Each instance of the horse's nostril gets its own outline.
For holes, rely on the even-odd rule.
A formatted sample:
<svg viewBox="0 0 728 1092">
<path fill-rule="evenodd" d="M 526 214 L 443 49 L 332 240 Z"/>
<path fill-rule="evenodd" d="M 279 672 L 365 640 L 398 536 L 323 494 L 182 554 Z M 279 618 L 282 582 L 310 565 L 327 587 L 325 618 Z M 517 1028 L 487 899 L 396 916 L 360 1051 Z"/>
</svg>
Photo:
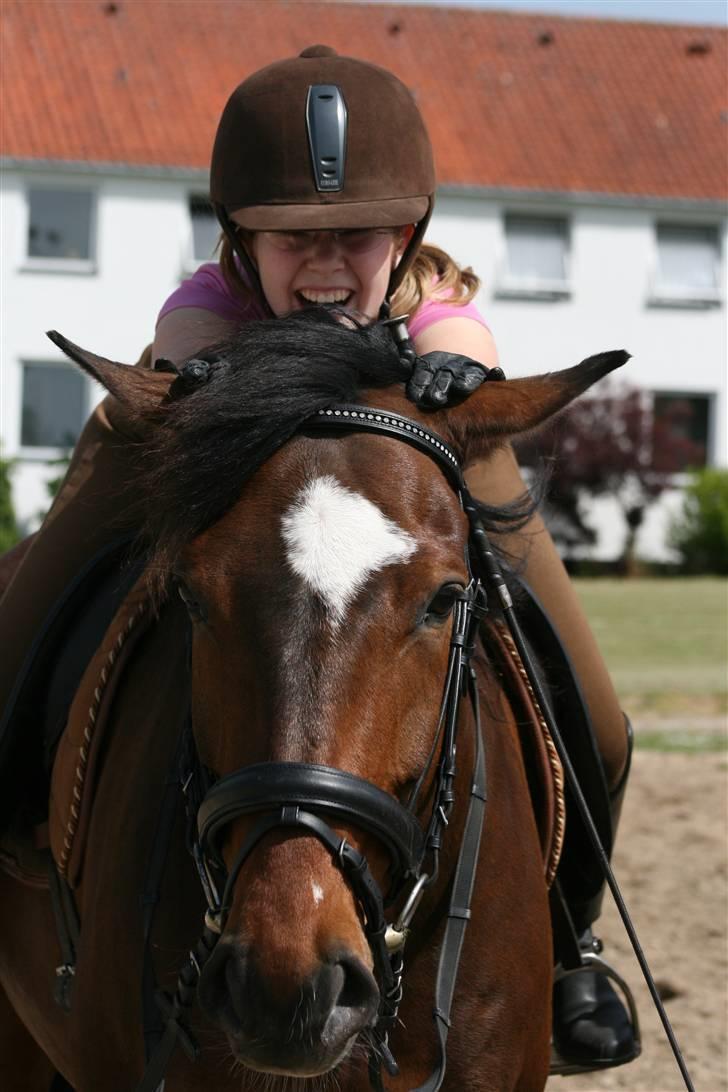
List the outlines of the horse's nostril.
<svg viewBox="0 0 728 1092">
<path fill-rule="evenodd" d="M 362 963 L 355 956 L 341 958 L 336 965 L 342 970 L 344 975 L 342 988 L 337 999 L 337 1004 L 346 1007 L 356 1007 L 363 1008 L 371 1006 L 378 1007 L 379 995 L 376 983 L 372 975 Z"/>
<path fill-rule="evenodd" d="M 328 1045 L 341 1045 L 375 1021 L 379 1003 L 379 992 L 373 976 L 355 956 L 345 956 L 339 958 L 329 971 L 331 983 L 334 987 L 333 1004 L 327 1017 L 321 1035 L 322 1042 Z"/>
</svg>

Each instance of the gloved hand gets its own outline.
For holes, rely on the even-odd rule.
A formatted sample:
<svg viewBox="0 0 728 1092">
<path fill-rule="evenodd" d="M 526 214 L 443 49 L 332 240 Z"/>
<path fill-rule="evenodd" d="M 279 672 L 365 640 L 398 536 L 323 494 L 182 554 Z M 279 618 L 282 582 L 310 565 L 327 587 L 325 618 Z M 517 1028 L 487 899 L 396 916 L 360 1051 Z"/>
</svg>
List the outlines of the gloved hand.
<svg viewBox="0 0 728 1092">
<path fill-rule="evenodd" d="M 500 367 L 489 368 L 466 356 L 439 351 L 433 351 L 415 358 L 412 375 L 407 385 L 406 392 L 408 398 L 421 408 L 438 408 L 461 401 L 475 391 L 486 379 L 495 380 L 506 379 Z"/>
</svg>

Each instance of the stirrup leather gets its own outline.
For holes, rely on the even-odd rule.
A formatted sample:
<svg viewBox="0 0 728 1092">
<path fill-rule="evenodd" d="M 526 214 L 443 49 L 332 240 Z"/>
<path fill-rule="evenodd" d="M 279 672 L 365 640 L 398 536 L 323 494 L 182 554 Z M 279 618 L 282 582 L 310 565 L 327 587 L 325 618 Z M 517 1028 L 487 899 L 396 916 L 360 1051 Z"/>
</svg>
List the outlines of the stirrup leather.
<svg viewBox="0 0 728 1092">
<path fill-rule="evenodd" d="M 582 952 L 582 965 L 567 969 L 558 964 L 554 971 L 554 983 L 588 970 L 600 973 L 617 985 L 627 1004 L 634 1042 L 634 1051 L 630 1056 L 617 1059 L 595 1060 L 589 1063 L 567 1062 L 559 1054 L 553 1041 L 549 1074 L 566 1076 L 597 1071 L 628 1064 L 636 1059 L 641 1054 L 641 1039 L 638 1012 L 632 991 L 627 983 L 611 965 L 595 952 Z"/>
</svg>

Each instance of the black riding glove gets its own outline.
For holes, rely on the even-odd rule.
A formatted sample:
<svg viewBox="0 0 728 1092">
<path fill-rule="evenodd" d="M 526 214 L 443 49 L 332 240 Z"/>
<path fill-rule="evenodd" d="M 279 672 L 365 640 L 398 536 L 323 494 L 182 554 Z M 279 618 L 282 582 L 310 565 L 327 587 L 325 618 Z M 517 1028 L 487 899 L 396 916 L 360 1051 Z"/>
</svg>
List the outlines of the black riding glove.
<svg viewBox="0 0 728 1092">
<path fill-rule="evenodd" d="M 439 351 L 433 351 L 415 358 L 411 377 L 406 388 L 407 397 L 421 408 L 438 408 L 459 402 L 477 390 L 486 379 L 501 380 L 506 377 L 499 367 L 489 368 L 466 356 Z"/>
</svg>

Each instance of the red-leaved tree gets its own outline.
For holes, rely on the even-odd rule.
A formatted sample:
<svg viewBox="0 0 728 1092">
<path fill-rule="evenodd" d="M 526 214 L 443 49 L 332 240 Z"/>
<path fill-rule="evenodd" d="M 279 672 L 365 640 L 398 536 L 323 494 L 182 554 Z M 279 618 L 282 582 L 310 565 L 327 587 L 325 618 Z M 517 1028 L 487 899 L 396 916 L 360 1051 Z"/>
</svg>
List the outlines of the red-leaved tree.
<svg viewBox="0 0 728 1092">
<path fill-rule="evenodd" d="M 625 538 L 619 569 L 630 574 L 636 569 L 635 547 L 636 537 L 648 508 L 672 482 L 675 473 L 704 462 L 704 447 L 689 437 L 692 406 L 687 400 L 675 400 L 665 412 L 655 416 L 651 396 L 640 390 L 608 382 L 601 385 L 598 392 L 582 398 L 540 432 L 519 445 L 519 454 L 523 462 L 533 465 L 541 458 L 550 470 L 545 512 L 553 536 L 567 554 L 579 546 L 593 544 L 597 535 L 589 523 L 588 499 L 609 496 L 617 501 L 625 521 Z"/>
</svg>

